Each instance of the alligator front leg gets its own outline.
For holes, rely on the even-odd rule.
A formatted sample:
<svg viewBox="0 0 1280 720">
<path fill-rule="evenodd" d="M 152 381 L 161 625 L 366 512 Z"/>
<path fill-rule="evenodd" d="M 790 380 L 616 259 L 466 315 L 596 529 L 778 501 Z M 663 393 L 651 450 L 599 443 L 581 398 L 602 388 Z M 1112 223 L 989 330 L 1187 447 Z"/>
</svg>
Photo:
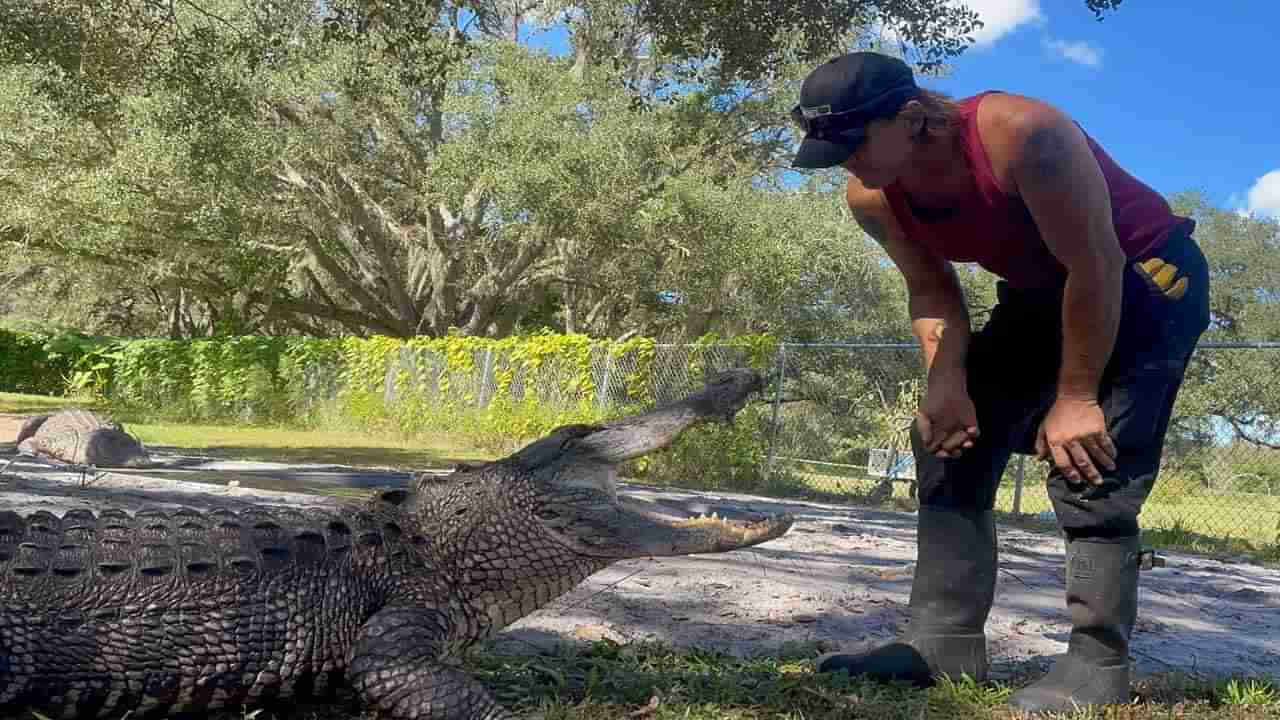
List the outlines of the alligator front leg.
<svg viewBox="0 0 1280 720">
<path fill-rule="evenodd" d="M 514 720 L 515 716 L 501 707 L 487 690 L 474 678 L 440 663 L 441 650 L 450 634 L 450 622 L 445 615 L 435 610 L 414 608 L 389 608 L 378 612 L 364 625 L 352 651 L 347 673 L 354 687 L 368 703 L 380 709 L 385 716 L 396 719 L 445 720 Z"/>
</svg>

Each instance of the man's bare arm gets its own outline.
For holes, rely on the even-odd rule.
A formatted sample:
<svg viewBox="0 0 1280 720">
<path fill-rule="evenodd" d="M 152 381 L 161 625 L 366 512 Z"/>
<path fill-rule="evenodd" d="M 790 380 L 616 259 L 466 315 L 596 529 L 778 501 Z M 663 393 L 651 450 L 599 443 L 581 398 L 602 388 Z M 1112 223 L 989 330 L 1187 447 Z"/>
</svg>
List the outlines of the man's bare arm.
<svg viewBox="0 0 1280 720">
<path fill-rule="evenodd" d="M 1057 388 L 1060 397 L 1096 400 L 1102 376 L 1113 349 L 1120 318 L 1123 267 L 1125 258 L 1114 229 L 1108 186 L 1080 128 L 1062 114 L 1042 105 L 1027 112 L 1017 121 L 1014 129 L 1020 145 L 1010 170 L 1018 192 L 1028 207 L 1050 251 L 1061 261 L 1068 271 L 1062 310 L 1063 353 Z"/>
<path fill-rule="evenodd" d="M 908 307 L 913 333 L 921 343 L 925 369 L 931 377 L 937 376 L 959 383 L 965 382 L 965 366 L 970 336 L 970 321 L 959 282 L 952 265 L 924 249 L 911 244 L 888 215 L 889 210 L 873 194 L 856 194 L 850 190 L 850 210 L 859 226 L 881 245 L 904 277 L 908 293 Z"/>
</svg>

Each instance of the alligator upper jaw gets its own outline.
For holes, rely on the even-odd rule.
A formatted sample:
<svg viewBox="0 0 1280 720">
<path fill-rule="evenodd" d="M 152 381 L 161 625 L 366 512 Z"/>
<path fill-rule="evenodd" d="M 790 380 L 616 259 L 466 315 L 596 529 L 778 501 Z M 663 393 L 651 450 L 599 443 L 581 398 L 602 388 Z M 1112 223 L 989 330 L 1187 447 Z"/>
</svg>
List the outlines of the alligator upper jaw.
<svg viewBox="0 0 1280 720">
<path fill-rule="evenodd" d="M 745 368 L 725 371 L 710 379 L 704 389 L 685 398 L 638 415 L 607 424 L 586 436 L 574 439 L 569 446 L 573 452 L 600 462 L 614 464 L 639 457 L 669 445 L 684 431 L 695 424 L 716 420 L 729 421 L 744 406 L 751 395 L 762 390 L 764 386 L 763 378 L 756 372 Z"/>
</svg>

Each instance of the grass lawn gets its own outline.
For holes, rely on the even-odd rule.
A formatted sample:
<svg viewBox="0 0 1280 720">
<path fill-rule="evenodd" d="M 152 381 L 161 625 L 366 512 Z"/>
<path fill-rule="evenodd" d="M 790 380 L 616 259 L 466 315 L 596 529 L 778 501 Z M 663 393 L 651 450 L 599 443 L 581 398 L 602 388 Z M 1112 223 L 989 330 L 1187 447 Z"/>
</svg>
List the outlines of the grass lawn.
<svg viewBox="0 0 1280 720">
<path fill-rule="evenodd" d="M 1199 553 L 1247 556 L 1255 561 L 1271 565 L 1280 564 L 1280 496 L 1203 492 L 1182 496 L 1162 493 L 1163 474 L 1153 494 L 1143 506 L 1140 518 L 1144 543 L 1159 548 Z M 798 463 L 794 474 L 795 494 L 805 494 L 824 501 L 862 503 L 879 485 L 881 479 L 865 477 L 858 473 L 838 474 L 828 469 L 817 469 Z M 995 508 L 1001 522 L 1053 533 L 1057 532 L 1053 517 L 1042 518 L 1037 515 L 1053 510 L 1042 475 L 1028 472 L 1019 503 L 1020 514 L 1013 515 L 1014 488 L 1007 481 L 998 488 Z M 908 482 L 895 482 L 892 497 L 882 499 L 881 506 L 913 511 L 917 502 L 910 498 Z"/>
<path fill-rule="evenodd" d="M 92 407 L 92 403 L 75 402 L 66 398 L 4 392 L 0 392 L 0 413 L 24 415 L 44 413 L 72 406 L 85 407 Z"/>
<path fill-rule="evenodd" d="M 1021 678 L 1008 683 L 945 682 L 926 690 L 813 673 L 811 660 L 813 652 L 803 648 L 773 657 L 748 659 L 641 644 L 625 646 L 601 641 L 583 650 L 536 657 L 479 655 L 468 660 L 463 667 L 493 692 L 500 702 L 521 716 L 546 720 L 619 720 L 626 717 L 659 720 L 920 720 L 1009 719 L 1025 717 L 1004 703 L 1012 692 L 1035 678 Z M 1274 680 L 1240 678 L 1213 683 L 1176 676 L 1163 676 L 1134 682 L 1132 704 L 1094 711 L 1041 715 L 1046 720 L 1218 720 L 1280 717 L 1280 695 Z M 357 701 L 348 694 L 338 703 L 322 707 L 303 704 L 287 716 L 315 720 L 372 720 Z M 259 720 L 286 717 L 267 710 L 255 716 Z M 240 714 L 225 713 L 216 720 L 240 720 Z"/>
<path fill-rule="evenodd" d="M 658 646 L 623 646 L 600 642 L 586 652 L 533 659 L 489 657 L 472 663 L 472 670 L 505 701 L 541 712 L 544 719 L 613 720 L 622 717 L 697 720 L 731 720 L 833 718 L 919 719 L 1018 718 L 1005 701 L 1011 692 L 1034 678 L 1019 679 L 1010 683 L 946 683 L 924 690 L 812 673 L 813 651 L 798 647 L 795 652 L 768 658 L 740 659 L 718 654 L 671 650 Z M 1280 693 L 1273 681 L 1239 679 L 1215 685 L 1169 677 L 1134 684 L 1138 703 L 1106 712 L 1081 712 L 1059 716 L 1076 720 L 1088 718 L 1131 718 L 1135 720 L 1178 717 L 1187 719 L 1280 717 Z"/>
<path fill-rule="evenodd" d="M 460 438 L 444 435 L 410 439 L 372 435 L 364 432 L 323 429 L 312 430 L 287 427 L 157 423 L 138 423 L 122 418 L 127 429 L 149 446 L 175 448 L 222 458 L 280 462 L 297 462 L 414 469 L 445 468 L 458 462 L 490 459 L 492 454 L 476 448 Z M 0 413 L 22 415 L 48 412 L 71 406 L 92 407 L 89 403 L 74 402 L 69 399 L 7 393 L 0 393 Z"/>
<path fill-rule="evenodd" d="M 179 448 L 218 457 L 261 461 L 336 464 L 371 467 L 424 468 L 445 468 L 462 461 L 488 459 L 490 455 L 467 444 L 461 439 L 442 435 L 424 439 L 399 439 L 374 436 L 357 431 L 309 430 L 253 426 L 149 424 L 130 423 L 127 428 L 149 446 Z"/>
</svg>

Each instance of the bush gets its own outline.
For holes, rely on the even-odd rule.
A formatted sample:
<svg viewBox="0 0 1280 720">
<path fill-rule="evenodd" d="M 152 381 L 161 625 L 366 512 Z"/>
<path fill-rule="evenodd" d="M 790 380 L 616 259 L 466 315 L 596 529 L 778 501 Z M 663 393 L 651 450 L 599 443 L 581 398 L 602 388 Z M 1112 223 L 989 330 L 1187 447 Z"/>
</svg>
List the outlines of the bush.
<svg viewBox="0 0 1280 720">
<path fill-rule="evenodd" d="M 763 371 L 772 360 L 776 343 L 769 336 L 707 337 L 681 352 L 679 377 L 655 378 L 653 365 L 660 350 L 652 339 L 636 338 L 622 342 L 548 333 L 498 339 L 457 336 L 403 340 L 387 337 L 322 339 L 239 336 L 189 340 L 139 339 L 133 340 L 49 339 L 8 332 L 0 362 L 17 391 L 47 394 L 90 393 L 111 410 L 142 420 L 180 422 L 284 423 L 313 427 L 329 424 L 412 437 L 423 433 L 448 432 L 496 453 L 506 453 L 567 423 L 598 423 L 683 396 L 702 387 L 707 374 L 728 366 L 750 365 Z M 760 483 L 767 438 L 764 425 L 767 403 L 758 403 L 740 414 L 735 426 L 712 425 L 694 429 L 666 453 L 634 470 L 653 481 L 699 482 L 708 487 L 754 488 Z"/>
<path fill-rule="evenodd" d="M 720 423 L 699 425 L 685 432 L 666 450 L 632 461 L 626 471 L 626 475 L 656 484 L 710 490 L 727 490 L 744 492 L 762 491 L 767 486 L 766 470 L 768 435 L 765 430 L 770 410 L 766 403 L 754 403 L 743 409 L 736 417 L 732 425 Z"/>
<path fill-rule="evenodd" d="M 53 333 L 37 333 L 0 329 L 0 391 L 56 396 L 64 395 L 73 384 L 76 372 L 93 353 L 106 344 L 107 340 L 72 331 Z"/>
</svg>

